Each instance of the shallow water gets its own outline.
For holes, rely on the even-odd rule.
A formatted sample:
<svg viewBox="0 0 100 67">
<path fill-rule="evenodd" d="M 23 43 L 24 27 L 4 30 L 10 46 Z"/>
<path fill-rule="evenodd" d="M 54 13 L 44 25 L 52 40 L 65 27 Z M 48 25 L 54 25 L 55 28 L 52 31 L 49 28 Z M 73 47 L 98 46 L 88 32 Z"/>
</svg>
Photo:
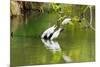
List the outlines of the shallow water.
<svg viewBox="0 0 100 67">
<path fill-rule="evenodd" d="M 47 13 L 37 16 L 35 16 L 31 15 L 27 17 L 27 15 L 23 17 L 21 16 L 17 16 L 12 18 L 11 21 L 11 32 L 13 32 L 13 34 L 11 38 L 11 65 L 17 66 L 28 65 L 46 64 L 50 64 L 67 63 L 71 63 L 84 62 L 88 62 L 95 61 L 95 32 L 90 29 L 85 30 L 81 28 L 78 24 L 76 24 L 73 26 L 69 25 L 65 27 L 64 31 L 62 32 L 58 38 L 52 41 L 46 40 L 41 39 L 40 37 L 44 30 L 51 26 L 55 24 L 57 19 L 58 19 L 54 12 L 49 14 Z"/>
</svg>

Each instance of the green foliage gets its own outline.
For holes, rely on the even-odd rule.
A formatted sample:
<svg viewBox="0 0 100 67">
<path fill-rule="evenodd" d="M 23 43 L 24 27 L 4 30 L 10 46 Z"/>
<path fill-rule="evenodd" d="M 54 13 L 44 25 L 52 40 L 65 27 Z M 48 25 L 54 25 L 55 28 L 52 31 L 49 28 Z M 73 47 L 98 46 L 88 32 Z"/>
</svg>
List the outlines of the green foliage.
<svg viewBox="0 0 100 67">
<path fill-rule="evenodd" d="M 61 6 L 59 4 L 53 3 L 51 5 L 53 10 L 56 12 L 58 12 L 59 9 L 60 11 Z"/>
</svg>

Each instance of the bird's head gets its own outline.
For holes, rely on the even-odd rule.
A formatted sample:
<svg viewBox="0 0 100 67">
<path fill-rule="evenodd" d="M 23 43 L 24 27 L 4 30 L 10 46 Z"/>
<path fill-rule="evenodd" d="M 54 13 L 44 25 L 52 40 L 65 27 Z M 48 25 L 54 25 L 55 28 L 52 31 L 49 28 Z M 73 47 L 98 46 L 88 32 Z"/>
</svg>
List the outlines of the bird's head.
<svg viewBox="0 0 100 67">
<path fill-rule="evenodd" d="M 72 23 L 72 19 L 70 18 L 65 18 L 63 22 L 62 21 L 62 25 L 68 24 L 72 24 L 70 25 L 74 24 Z"/>
<path fill-rule="evenodd" d="M 67 24 L 73 25 L 72 20 L 72 18 Z"/>
</svg>

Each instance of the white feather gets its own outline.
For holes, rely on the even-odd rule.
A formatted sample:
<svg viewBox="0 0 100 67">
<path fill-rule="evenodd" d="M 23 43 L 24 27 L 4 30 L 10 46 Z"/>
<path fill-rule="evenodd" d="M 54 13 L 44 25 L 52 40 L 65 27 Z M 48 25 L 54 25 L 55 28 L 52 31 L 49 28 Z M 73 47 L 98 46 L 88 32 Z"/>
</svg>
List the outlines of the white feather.
<svg viewBox="0 0 100 67">
<path fill-rule="evenodd" d="M 51 40 L 58 37 L 60 33 L 60 32 L 62 29 L 63 28 L 59 28 L 57 31 L 56 30 L 50 39 L 51 39 Z"/>
<path fill-rule="evenodd" d="M 46 34 L 48 38 L 50 34 L 53 33 L 56 27 L 55 25 L 51 27 L 44 31 L 41 37 L 42 39 Z"/>
<path fill-rule="evenodd" d="M 71 22 L 71 18 L 66 18 L 62 21 L 62 25 L 67 24 Z"/>
</svg>

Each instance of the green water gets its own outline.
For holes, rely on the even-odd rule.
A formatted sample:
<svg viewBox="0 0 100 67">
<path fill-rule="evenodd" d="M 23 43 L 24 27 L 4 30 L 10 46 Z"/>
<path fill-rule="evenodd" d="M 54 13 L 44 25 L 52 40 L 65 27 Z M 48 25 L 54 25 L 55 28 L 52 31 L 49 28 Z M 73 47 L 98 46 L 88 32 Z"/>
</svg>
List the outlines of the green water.
<svg viewBox="0 0 100 67">
<path fill-rule="evenodd" d="M 11 31 L 13 31 L 13 36 L 11 38 L 11 65 L 15 66 L 30 65 L 47 64 L 52 64 L 65 63 L 69 63 L 86 62 L 90 62 L 95 61 L 95 32 L 93 30 L 89 29 L 85 30 L 80 27 L 78 23 L 77 23 L 73 25 L 69 25 L 65 26 L 65 28 L 63 32 L 62 32 L 58 38 L 53 41 L 54 43 L 57 42 L 59 46 L 59 48 L 55 51 L 52 49 L 48 49 L 42 41 L 40 37 L 44 30 L 51 26 L 55 24 L 57 19 L 58 19 L 56 14 L 55 16 L 55 13 L 47 13 L 36 16 L 31 15 L 27 17 L 28 16 L 24 16 L 24 18 L 21 16 L 17 16 L 12 18 L 11 21 Z M 64 56 L 67 56 L 67 62 L 64 58 Z"/>
</svg>

